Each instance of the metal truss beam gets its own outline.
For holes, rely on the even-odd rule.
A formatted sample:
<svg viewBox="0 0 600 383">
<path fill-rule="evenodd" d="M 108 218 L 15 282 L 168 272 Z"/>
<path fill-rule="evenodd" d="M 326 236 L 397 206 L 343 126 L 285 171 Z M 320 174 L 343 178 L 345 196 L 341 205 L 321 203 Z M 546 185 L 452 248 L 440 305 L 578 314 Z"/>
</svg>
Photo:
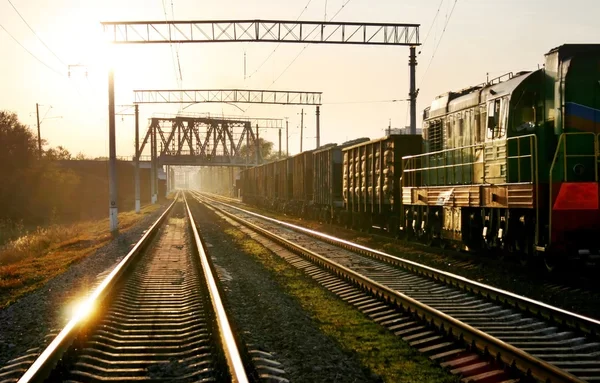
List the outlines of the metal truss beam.
<svg viewBox="0 0 600 383">
<path fill-rule="evenodd" d="M 197 90 L 134 90 L 134 104 L 141 104 L 164 103 L 241 103 L 264 104 L 303 105 L 321 105 L 322 92 L 282 91 L 258 90 L 228 89 L 199 89 Z"/>
<path fill-rule="evenodd" d="M 204 21 L 144 21 L 122 22 L 103 22 L 104 30 L 109 40 L 114 43 L 125 44 L 156 43 L 190 43 L 213 42 L 252 42 L 307 43 L 379 45 L 413 46 L 420 45 L 419 36 L 419 24 L 340 22 L 262 20 L 261 20 L 208 20 Z"/>
<path fill-rule="evenodd" d="M 160 150 L 154 157 L 159 165 L 192 165 L 215 166 L 256 166 L 259 162 L 260 158 L 251 158 L 247 149 L 244 154 L 242 148 L 244 144 L 250 148 L 256 146 L 257 142 L 250 121 L 245 120 L 199 117 L 176 117 L 174 118 L 152 118 L 145 138 L 142 143 L 140 152 L 144 149 L 149 137 L 156 137 L 155 149 L 160 145 Z"/>
</svg>

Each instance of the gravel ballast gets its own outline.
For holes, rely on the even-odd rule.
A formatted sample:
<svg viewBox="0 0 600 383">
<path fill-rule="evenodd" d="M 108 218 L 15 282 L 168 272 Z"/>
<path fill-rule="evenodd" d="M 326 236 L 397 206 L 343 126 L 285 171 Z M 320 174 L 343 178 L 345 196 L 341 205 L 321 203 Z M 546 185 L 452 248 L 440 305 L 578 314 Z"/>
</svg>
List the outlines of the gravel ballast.
<svg viewBox="0 0 600 383">
<path fill-rule="evenodd" d="M 269 352 L 280 362 L 286 373 L 286 378 L 293 382 L 380 382 L 380 378 L 362 367 L 358 359 L 342 350 L 336 342 L 322 333 L 296 300 L 285 293 L 281 288 L 270 271 L 238 247 L 224 231 L 227 225 L 224 221 L 215 222 L 215 215 L 202 207 L 194 207 L 194 213 L 198 227 L 218 271 L 226 292 L 226 304 L 237 328 L 244 330 L 244 341 L 252 347 Z"/>
<path fill-rule="evenodd" d="M 166 204 L 142 219 L 126 232 L 120 234 L 108 244 L 78 263 L 73 265 L 64 273 L 58 276 L 36 291 L 21 298 L 10 306 L 0 311 L 0 367 L 4 366 L 8 361 L 25 354 L 27 350 L 38 347 L 43 344 L 45 337 L 51 332 L 56 332 L 62 328 L 72 316 L 72 307 L 81 299 L 87 295 L 97 282 L 98 275 L 112 269 L 128 252 L 150 226 L 162 213 L 167 205 Z"/>
</svg>

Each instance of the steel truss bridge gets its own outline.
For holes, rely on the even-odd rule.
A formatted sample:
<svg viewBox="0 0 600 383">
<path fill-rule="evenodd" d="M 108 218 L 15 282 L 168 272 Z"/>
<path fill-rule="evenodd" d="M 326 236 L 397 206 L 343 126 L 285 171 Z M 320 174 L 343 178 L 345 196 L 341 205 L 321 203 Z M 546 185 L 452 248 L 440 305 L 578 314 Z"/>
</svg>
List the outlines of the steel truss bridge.
<svg viewBox="0 0 600 383">
<path fill-rule="evenodd" d="M 242 154 L 242 146 L 249 148 L 258 146 L 258 131 L 260 127 L 257 123 L 255 133 L 250 120 L 242 120 L 205 117 L 183 117 L 179 116 L 168 118 L 152 118 L 139 152 L 143 151 L 146 145 L 150 143 L 151 161 L 157 166 L 189 165 L 202 166 L 234 166 L 238 167 L 255 166 L 261 162 L 260 150 L 255 150 L 256 156 L 251 158 L 248 150 Z"/>
</svg>

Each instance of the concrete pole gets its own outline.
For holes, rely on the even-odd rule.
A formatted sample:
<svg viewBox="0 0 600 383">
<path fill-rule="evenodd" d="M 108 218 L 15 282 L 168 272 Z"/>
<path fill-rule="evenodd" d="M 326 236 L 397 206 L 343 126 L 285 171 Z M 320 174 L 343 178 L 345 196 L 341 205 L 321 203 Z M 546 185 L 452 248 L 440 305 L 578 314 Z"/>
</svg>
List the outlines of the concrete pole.
<svg viewBox="0 0 600 383">
<path fill-rule="evenodd" d="M 157 128 L 156 127 L 153 129 L 154 145 L 154 159 L 155 163 L 154 170 L 154 188 L 153 203 L 157 203 L 158 199 L 158 169 L 159 167 L 157 155 L 158 151 L 157 132 L 156 133 Z"/>
<path fill-rule="evenodd" d="M 289 155 L 289 138 L 288 127 L 289 123 L 287 119 L 286 121 L 286 155 L 290 156 Z"/>
<path fill-rule="evenodd" d="M 140 193 L 140 168 L 139 137 L 139 107 L 136 103 L 134 106 L 135 112 L 135 170 L 134 174 L 135 190 L 135 212 L 140 213 L 141 206 Z"/>
<path fill-rule="evenodd" d="M 260 150 L 259 133 L 259 127 L 257 123 L 256 125 L 256 163 L 257 165 L 260 164 Z"/>
<path fill-rule="evenodd" d="M 166 186 L 165 197 L 168 197 L 170 190 L 170 177 L 169 166 L 165 166 L 166 170 L 165 175 L 166 173 Z"/>
<path fill-rule="evenodd" d="M 278 134 L 279 132 L 278 136 L 279 140 L 279 158 L 281 158 L 282 152 L 282 139 L 281 135 L 282 135 L 281 129 L 280 127 Z"/>
<path fill-rule="evenodd" d="M 249 140 L 251 131 L 251 127 L 249 123 L 246 126 L 247 130 L 246 131 L 246 165 L 250 164 L 249 163 L 249 152 L 250 154 Z"/>
<path fill-rule="evenodd" d="M 410 103 L 410 134 L 416 134 L 416 101 L 417 97 L 416 82 L 416 66 L 417 64 L 415 51 L 416 47 L 411 45 L 410 50 L 409 62 L 410 74 L 410 91 L 409 95 Z"/>
<path fill-rule="evenodd" d="M 109 215 L 110 229 L 111 233 L 116 234 L 118 233 L 118 218 L 117 195 L 117 183 L 116 160 L 116 145 L 115 122 L 114 82 L 114 69 L 109 71 L 108 109 L 109 119 Z"/>
<path fill-rule="evenodd" d="M 155 154 L 155 144 L 154 128 L 153 123 L 150 128 L 151 129 L 150 138 L 151 146 L 150 144 L 151 154 L 151 158 L 150 179 L 150 183 L 151 203 L 154 204 L 155 202 L 155 184 L 156 186 L 155 179 L 156 174 L 155 171 L 156 163 L 154 154 Z"/>
<path fill-rule="evenodd" d="M 316 148 L 318 149 L 320 146 L 320 107 L 318 104 L 316 107 Z"/>
<path fill-rule="evenodd" d="M 301 111 L 301 127 L 300 148 L 300 152 L 304 151 L 303 150 L 303 119 L 304 113 L 302 108 Z"/>
<path fill-rule="evenodd" d="M 37 121 L 38 141 L 38 157 L 41 158 L 42 156 L 41 136 L 40 126 L 39 113 L 39 105 L 40 104 L 36 103 L 36 111 Z"/>
</svg>

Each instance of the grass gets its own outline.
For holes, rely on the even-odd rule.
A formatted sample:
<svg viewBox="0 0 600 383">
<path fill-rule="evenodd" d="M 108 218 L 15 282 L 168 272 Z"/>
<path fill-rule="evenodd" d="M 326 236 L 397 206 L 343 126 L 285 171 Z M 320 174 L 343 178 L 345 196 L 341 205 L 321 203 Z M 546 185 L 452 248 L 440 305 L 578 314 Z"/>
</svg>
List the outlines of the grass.
<svg viewBox="0 0 600 383">
<path fill-rule="evenodd" d="M 387 330 L 366 317 L 362 313 L 324 289 L 312 279 L 236 229 L 227 229 L 226 233 L 246 252 L 254 257 L 270 270 L 284 291 L 295 298 L 314 321 L 323 333 L 333 339 L 347 352 L 356 356 L 363 366 L 379 376 L 386 382 L 458 382 L 460 377 L 451 375 L 446 371 Z"/>
<path fill-rule="evenodd" d="M 109 219 L 83 222 L 70 225 L 54 225 L 36 230 L 8 243 L 0 248 L 0 309 L 8 306 L 24 295 L 41 287 L 51 279 L 65 272 L 69 266 L 92 254 L 97 249 L 107 244 L 112 238 L 109 229 Z M 119 221 L 119 230 L 124 233 L 144 217 L 158 209 L 160 205 L 150 205 L 141 209 L 141 214 L 137 214 L 133 211 L 120 213 L 118 217 Z"/>
</svg>

